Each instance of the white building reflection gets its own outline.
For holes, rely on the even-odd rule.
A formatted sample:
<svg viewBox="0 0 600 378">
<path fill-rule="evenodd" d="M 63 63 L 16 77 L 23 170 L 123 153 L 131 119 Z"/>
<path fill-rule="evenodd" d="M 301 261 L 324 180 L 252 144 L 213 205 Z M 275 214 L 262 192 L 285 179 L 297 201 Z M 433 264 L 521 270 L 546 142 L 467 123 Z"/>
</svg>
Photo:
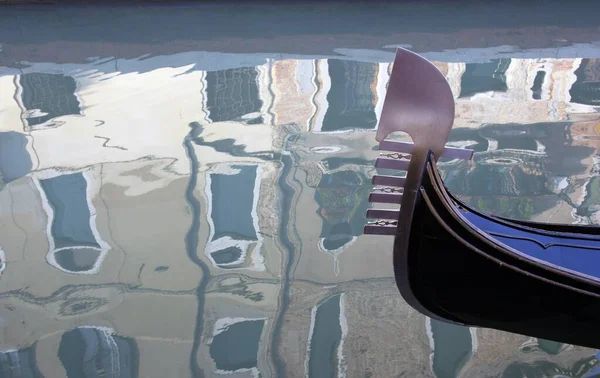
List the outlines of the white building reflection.
<svg viewBox="0 0 600 378">
<path fill-rule="evenodd" d="M 374 137 L 392 65 L 332 59 L 266 61 L 262 64 L 228 61 L 226 69 L 198 70 L 193 62 L 198 56 L 190 53 L 133 60 L 98 60 L 83 64 L 33 64 L 20 70 L 2 69 L 0 76 L 0 252 L 2 326 L 0 369 L 21 369 L 25 374 L 56 377 L 95 376 L 98 366 L 116 376 L 192 376 L 194 360 L 208 374 L 243 376 L 309 375 L 322 366 L 338 376 L 424 376 L 450 374 L 501 375 L 512 362 L 533 358 L 567 365 L 591 355 L 588 349 L 558 347 L 556 356 L 540 348 L 524 357 L 519 348 L 528 338 L 491 331 L 479 332 L 428 324 L 402 301 L 396 290 L 391 265 L 391 240 L 361 235 L 374 161 L 378 154 Z M 534 204 L 519 205 L 530 218 L 552 213 L 553 219 L 598 219 L 598 188 L 596 92 L 596 60 L 579 59 L 502 59 L 481 64 L 434 62 L 447 77 L 456 99 L 456 125 L 449 144 L 476 149 L 475 165 L 467 168 L 447 165 L 445 180 L 463 195 L 477 202 L 488 193 L 509 198 L 530 195 Z M 207 266 L 208 278 L 190 259 L 186 238 L 193 222 L 199 222 L 198 249 L 190 252 Z M 575 213 L 563 203 L 536 206 L 556 194 L 552 191 L 568 191 L 577 209 Z M 198 213 L 191 211 L 185 196 L 190 176 L 199 178 L 190 195 L 199 201 Z M 497 185 L 487 191 L 475 185 L 476 179 L 495 174 Z M 335 358 L 329 363 L 311 352 L 320 347 L 334 349 Z M 183 144 L 189 137 L 198 162 L 195 172 Z M 197 123 L 202 131 L 190 138 L 190 125 Z M 465 341 L 455 350 L 449 346 L 454 339 Z M 514 207 L 483 200 L 482 205 Z M 67 349 L 81 352 L 67 359 Z M 204 278 L 203 293 L 195 292 Z"/>
</svg>

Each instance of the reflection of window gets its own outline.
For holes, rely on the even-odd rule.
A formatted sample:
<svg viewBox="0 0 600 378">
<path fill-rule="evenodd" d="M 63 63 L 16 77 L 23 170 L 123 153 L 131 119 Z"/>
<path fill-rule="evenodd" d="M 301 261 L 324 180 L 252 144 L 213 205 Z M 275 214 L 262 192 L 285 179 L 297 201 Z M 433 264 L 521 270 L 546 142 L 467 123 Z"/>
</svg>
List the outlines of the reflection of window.
<svg viewBox="0 0 600 378">
<path fill-rule="evenodd" d="M 334 257 L 334 273 L 339 274 L 338 257 L 361 233 L 366 221 L 365 214 L 368 207 L 368 193 L 371 187 L 365 184 L 365 177 L 360 173 L 353 170 L 345 170 L 323 174 L 315 192 L 315 200 L 319 206 L 318 213 L 322 220 L 321 234 L 318 244 L 319 250 Z"/>
<path fill-rule="evenodd" d="M 257 208 L 259 193 L 261 168 L 256 165 L 231 165 L 210 174 L 207 179 L 206 193 L 208 200 L 208 216 L 210 227 L 210 234 L 206 252 L 215 266 L 227 269 L 237 268 L 249 264 L 256 269 L 262 269 L 262 260 L 260 248 L 262 244 L 262 239 L 258 233 L 259 227 L 258 223 Z M 252 256 L 247 256 L 250 251 Z"/>
<path fill-rule="evenodd" d="M 123 378 L 133 378 L 138 376 L 139 353 L 137 345 L 134 339 L 115 335 L 112 330 L 100 327 L 79 327 L 65 333 L 61 339 L 58 352 L 58 356 L 64 367 L 69 378 L 95 378 L 100 377 Z"/>
<path fill-rule="evenodd" d="M 439 321 L 435 319 L 427 318 L 427 331 L 430 337 L 431 346 L 433 355 L 431 359 L 432 369 L 436 377 L 445 378 L 455 377 L 459 376 L 461 371 L 472 355 L 475 341 L 473 335 L 468 327 L 460 326 Z"/>
<path fill-rule="evenodd" d="M 533 85 L 531 89 L 532 93 L 532 98 L 535 100 L 540 100 L 542 97 L 542 88 L 546 76 L 546 72 L 541 70 L 539 71 L 538 71 L 534 79 Z"/>
<path fill-rule="evenodd" d="M 488 125 L 480 130 L 483 137 L 490 138 L 498 142 L 497 143 L 496 149 L 500 150 L 507 149 L 511 149 L 527 151 L 539 151 L 541 146 L 538 144 L 543 141 L 549 139 L 550 135 L 546 131 L 544 125 Z"/>
<path fill-rule="evenodd" d="M 51 121 L 55 118 L 66 115 L 77 115 L 81 114 L 80 102 L 76 96 L 76 82 L 72 77 L 59 74 L 35 73 L 27 73 L 19 76 L 18 83 L 20 95 L 19 97 L 23 108 L 23 118 L 26 128 L 33 129 L 49 126 L 52 127 L 60 124 Z"/>
<path fill-rule="evenodd" d="M 600 59 L 582 59 L 580 66 L 575 72 L 577 80 L 572 86 L 570 90 L 571 100 L 572 102 L 595 106 L 600 105 Z"/>
<path fill-rule="evenodd" d="M 82 274 L 91 273 L 96 273 L 100 264 L 109 248 L 101 239 L 95 224 L 95 217 L 96 213 L 91 201 L 89 186 L 85 176 L 81 171 L 77 173 L 67 174 L 38 180 L 39 189 L 42 196 L 43 207 L 48 216 L 48 223 L 47 230 L 50 247 L 47 260 L 50 264 L 65 272 Z"/>
<path fill-rule="evenodd" d="M 510 59 L 494 59 L 488 63 L 468 63 L 461 79 L 461 88 L 460 97 L 468 97 L 478 93 L 482 93 L 490 91 L 506 91 L 507 87 L 505 74 L 510 64 Z"/>
<path fill-rule="evenodd" d="M 317 306 L 313 307 L 311 314 L 311 320 L 309 337 L 308 341 L 305 367 L 309 368 L 305 373 L 306 376 L 317 376 L 336 377 L 345 376 L 346 367 L 343 350 L 343 346 L 347 332 L 347 328 L 344 307 L 344 293 L 331 296 Z"/>
<path fill-rule="evenodd" d="M 206 86 L 207 106 L 209 114 L 209 119 L 213 122 L 218 122 L 237 119 L 249 113 L 260 112 L 263 103 L 260 97 L 258 83 L 258 72 L 256 68 L 252 67 L 243 67 L 217 71 L 208 72 L 206 75 Z"/>
<path fill-rule="evenodd" d="M 35 346 L 31 346 L 23 349 L 15 349 L 4 351 L 0 351 L 0 377 L 5 378 L 42 378 L 43 376 L 37 366 L 35 355 Z"/>
<path fill-rule="evenodd" d="M 209 352 L 216 365 L 217 370 L 216 373 L 251 372 L 255 376 L 260 376 L 257 366 L 258 364 L 258 354 L 260 341 L 266 319 L 224 318 L 218 320 L 215 325 L 213 333 L 213 339 L 210 345 Z"/>
<path fill-rule="evenodd" d="M 375 108 L 377 99 L 376 88 L 379 65 L 371 63 L 332 59 L 328 59 L 328 72 L 331 83 L 327 96 L 328 107 L 323 120 L 321 131 L 333 131 L 345 129 L 375 129 L 377 122 Z"/>
</svg>

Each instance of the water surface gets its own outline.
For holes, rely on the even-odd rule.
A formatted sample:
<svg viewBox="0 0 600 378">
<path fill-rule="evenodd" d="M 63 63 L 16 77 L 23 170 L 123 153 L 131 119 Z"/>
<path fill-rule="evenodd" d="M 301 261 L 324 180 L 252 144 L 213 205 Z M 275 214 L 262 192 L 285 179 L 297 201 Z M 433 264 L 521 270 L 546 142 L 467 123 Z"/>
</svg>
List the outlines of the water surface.
<svg viewBox="0 0 600 378">
<path fill-rule="evenodd" d="M 231 10 L 232 5 L 184 5 L 87 7 L 13 7 L 0 10 L 0 328 L 0 375 L 39 377 L 461 377 L 590 376 L 599 364 L 595 350 L 497 331 L 453 326 L 424 318 L 403 301 L 393 279 L 391 238 L 362 235 L 377 150 L 375 135 L 392 66 L 394 46 L 407 46 L 432 60 L 449 81 L 456 103 L 455 123 L 447 145 L 475 149 L 474 161 L 439 164 L 448 189 L 477 209 L 508 217 L 549 222 L 600 224 L 599 100 L 600 56 L 596 10 L 550 2 L 543 8 L 524 5 L 449 8 L 439 5 L 315 5 L 314 13 L 301 6 L 283 5 L 266 18 L 263 3 Z"/>
</svg>

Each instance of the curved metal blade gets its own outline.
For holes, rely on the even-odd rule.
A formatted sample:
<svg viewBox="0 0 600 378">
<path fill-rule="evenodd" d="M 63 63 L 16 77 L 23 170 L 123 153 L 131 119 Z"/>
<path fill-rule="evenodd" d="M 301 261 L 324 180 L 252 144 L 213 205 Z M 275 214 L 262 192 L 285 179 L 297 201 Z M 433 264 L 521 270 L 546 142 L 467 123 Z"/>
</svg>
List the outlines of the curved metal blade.
<svg viewBox="0 0 600 378">
<path fill-rule="evenodd" d="M 449 85 L 442 73 L 430 62 L 421 56 L 402 48 L 398 47 L 383 106 L 376 137 L 377 142 L 382 142 L 391 132 L 400 131 L 409 134 L 417 148 L 431 149 L 437 157 L 442 156 L 446 142 L 453 124 L 455 107 L 453 94 Z"/>
</svg>

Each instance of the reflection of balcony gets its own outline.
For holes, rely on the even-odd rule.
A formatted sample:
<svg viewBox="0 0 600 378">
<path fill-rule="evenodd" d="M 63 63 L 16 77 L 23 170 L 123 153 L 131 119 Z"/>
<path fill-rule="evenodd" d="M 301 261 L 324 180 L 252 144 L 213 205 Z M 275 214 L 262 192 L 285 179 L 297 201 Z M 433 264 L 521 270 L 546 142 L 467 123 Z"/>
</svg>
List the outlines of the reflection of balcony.
<svg viewBox="0 0 600 378">
<path fill-rule="evenodd" d="M 96 212 L 91 200 L 89 184 L 84 172 L 76 172 L 35 181 L 42 199 L 43 207 L 48 217 L 47 232 L 49 243 L 49 251 L 46 259 L 51 265 L 65 272 L 79 274 L 88 274 L 97 273 L 109 247 L 101 238 L 95 223 Z"/>
<path fill-rule="evenodd" d="M 237 68 L 218 71 L 206 72 L 206 87 L 208 116 L 212 122 L 219 122 L 239 119 L 242 116 L 252 113 L 260 112 L 263 105 L 259 92 L 258 81 L 259 72 L 255 67 L 248 68 Z"/>
<path fill-rule="evenodd" d="M 221 166 L 216 172 L 210 173 L 207 178 L 206 188 L 208 220 L 210 227 L 209 239 L 205 251 L 214 266 L 224 269 L 249 268 L 256 270 L 264 270 L 264 262 L 261 254 L 262 240 L 259 230 L 257 207 L 258 203 L 262 168 L 257 165 L 238 165 Z"/>
<path fill-rule="evenodd" d="M 103 377 L 120 378 L 138 378 L 139 353 L 137 345 L 134 339 L 114 335 L 114 330 L 100 327 L 78 327 L 65 333 L 61 339 L 58 351 L 58 356 L 64 367 L 68 377 L 89 378 Z"/>
<path fill-rule="evenodd" d="M 378 118 L 381 108 L 389 74 L 385 64 L 378 64 L 363 62 L 332 59 L 318 61 L 315 66 L 317 89 L 313 100 L 317 109 L 311 120 L 312 130 L 316 132 L 334 132 L 354 130 L 358 129 L 369 130 L 376 130 Z"/>
<path fill-rule="evenodd" d="M 54 121 L 55 118 L 67 115 L 81 115 L 81 105 L 76 93 L 77 86 L 75 80 L 71 77 L 60 74 L 38 73 L 27 73 L 19 76 L 17 82 L 17 98 L 22 110 L 22 118 L 26 131 L 49 127 L 54 127 L 62 125 L 62 122 Z"/>
</svg>

